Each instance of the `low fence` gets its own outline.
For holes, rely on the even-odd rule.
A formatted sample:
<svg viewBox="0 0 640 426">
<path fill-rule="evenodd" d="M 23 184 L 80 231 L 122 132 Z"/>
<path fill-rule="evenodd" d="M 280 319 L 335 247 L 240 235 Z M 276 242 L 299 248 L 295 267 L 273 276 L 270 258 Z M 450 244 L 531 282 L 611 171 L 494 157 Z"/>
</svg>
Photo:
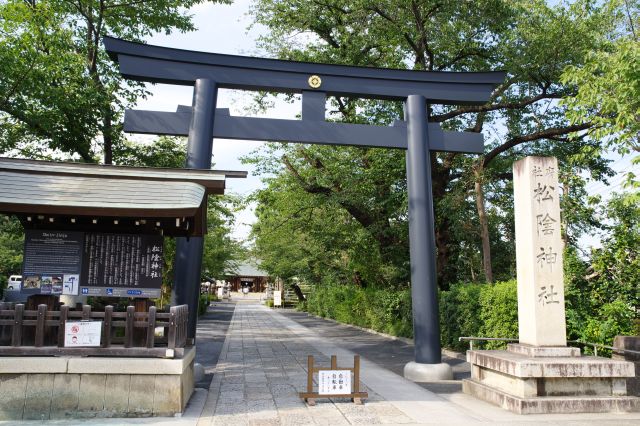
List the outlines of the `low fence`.
<svg viewBox="0 0 640 426">
<path fill-rule="evenodd" d="M 38 310 L 26 310 L 23 304 L 12 305 L 0 302 L 0 356 L 70 355 L 89 356 L 152 357 L 170 358 L 183 356 L 187 338 L 188 305 L 182 305 L 171 307 L 169 312 L 157 312 L 156 307 L 151 306 L 147 312 L 136 312 L 134 306 L 128 306 L 126 312 L 114 312 L 113 306 L 106 306 L 104 312 L 92 311 L 91 306 L 85 305 L 82 310 L 72 310 L 67 306 L 61 306 L 59 311 L 51 310 L 44 304 L 38 305 Z M 100 347 L 65 347 L 65 326 L 68 321 L 102 321 Z M 156 337 L 156 327 L 164 328 L 163 337 Z"/>
</svg>

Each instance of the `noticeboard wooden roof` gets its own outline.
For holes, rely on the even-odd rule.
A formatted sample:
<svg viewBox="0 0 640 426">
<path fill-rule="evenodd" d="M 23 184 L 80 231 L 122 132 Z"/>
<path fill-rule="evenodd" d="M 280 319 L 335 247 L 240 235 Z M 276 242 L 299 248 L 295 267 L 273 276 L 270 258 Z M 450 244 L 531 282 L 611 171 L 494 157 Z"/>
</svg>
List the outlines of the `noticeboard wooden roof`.
<svg viewBox="0 0 640 426">
<path fill-rule="evenodd" d="M 0 158 L 0 212 L 17 215 L 26 227 L 42 229 L 69 229 L 111 232 L 158 233 L 171 236 L 198 236 L 206 233 L 206 194 L 224 194 L 225 177 L 245 177 L 247 172 L 226 172 L 203 170 L 148 168 L 93 165 Z"/>
</svg>

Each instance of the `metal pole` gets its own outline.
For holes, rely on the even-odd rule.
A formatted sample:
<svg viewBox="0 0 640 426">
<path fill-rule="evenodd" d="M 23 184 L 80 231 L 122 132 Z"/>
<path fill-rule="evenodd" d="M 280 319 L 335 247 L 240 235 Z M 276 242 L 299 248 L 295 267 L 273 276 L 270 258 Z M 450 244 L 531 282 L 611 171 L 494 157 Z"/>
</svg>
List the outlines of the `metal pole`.
<svg viewBox="0 0 640 426">
<path fill-rule="evenodd" d="M 211 165 L 214 120 L 217 96 L 217 86 L 215 82 L 209 79 L 199 79 L 195 81 L 192 114 L 189 130 L 187 149 L 187 158 L 185 168 L 204 169 L 209 169 Z M 174 304 L 188 304 L 189 310 L 187 337 L 195 340 L 198 304 L 204 241 L 202 237 L 194 237 L 186 238 L 182 237 L 176 239 L 176 254 L 174 266 L 174 281 L 173 294 Z"/>
<path fill-rule="evenodd" d="M 406 111 L 408 146 L 406 157 L 408 192 L 409 198 L 409 227 L 412 301 L 415 350 L 415 363 L 441 364 L 441 354 L 436 273 L 434 221 L 432 194 L 430 153 L 429 149 L 426 98 L 419 95 L 409 95 L 406 104 Z"/>
</svg>

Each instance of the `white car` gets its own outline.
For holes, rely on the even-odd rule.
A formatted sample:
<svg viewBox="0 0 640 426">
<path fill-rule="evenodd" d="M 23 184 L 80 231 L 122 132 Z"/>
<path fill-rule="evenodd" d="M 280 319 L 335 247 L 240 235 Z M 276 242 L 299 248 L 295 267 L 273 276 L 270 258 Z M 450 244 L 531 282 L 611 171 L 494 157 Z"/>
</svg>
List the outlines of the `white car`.
<svg viewBox="0 0 640 426">
<path fill-rule="evenodd" d="M 11 290 L 18 291 L 21 289 L 22 280 L 22 276 L 20 275 L 11 275 L 8 280 L 7 286 L 7 290 Z"/>
</svg>

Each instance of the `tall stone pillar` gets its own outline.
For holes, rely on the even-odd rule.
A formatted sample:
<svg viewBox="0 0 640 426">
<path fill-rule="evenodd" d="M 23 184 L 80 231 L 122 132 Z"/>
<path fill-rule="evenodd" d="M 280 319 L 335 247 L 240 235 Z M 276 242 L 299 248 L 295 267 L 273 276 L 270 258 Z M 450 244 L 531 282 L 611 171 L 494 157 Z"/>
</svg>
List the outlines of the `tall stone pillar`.
<svg viewBox="0 0 640 426">
<path fill-rule="evenodd" d="M 558 184 L 558 170 L 557 159 L 553 157 L 527 157 L 513 164 L 517 271 L 519 336 L 520 343 L 535 346 L 566 346 L 566 329 L 563 272 L 563 243 L 561 237 L 561 223 Z"/>
</svg>

